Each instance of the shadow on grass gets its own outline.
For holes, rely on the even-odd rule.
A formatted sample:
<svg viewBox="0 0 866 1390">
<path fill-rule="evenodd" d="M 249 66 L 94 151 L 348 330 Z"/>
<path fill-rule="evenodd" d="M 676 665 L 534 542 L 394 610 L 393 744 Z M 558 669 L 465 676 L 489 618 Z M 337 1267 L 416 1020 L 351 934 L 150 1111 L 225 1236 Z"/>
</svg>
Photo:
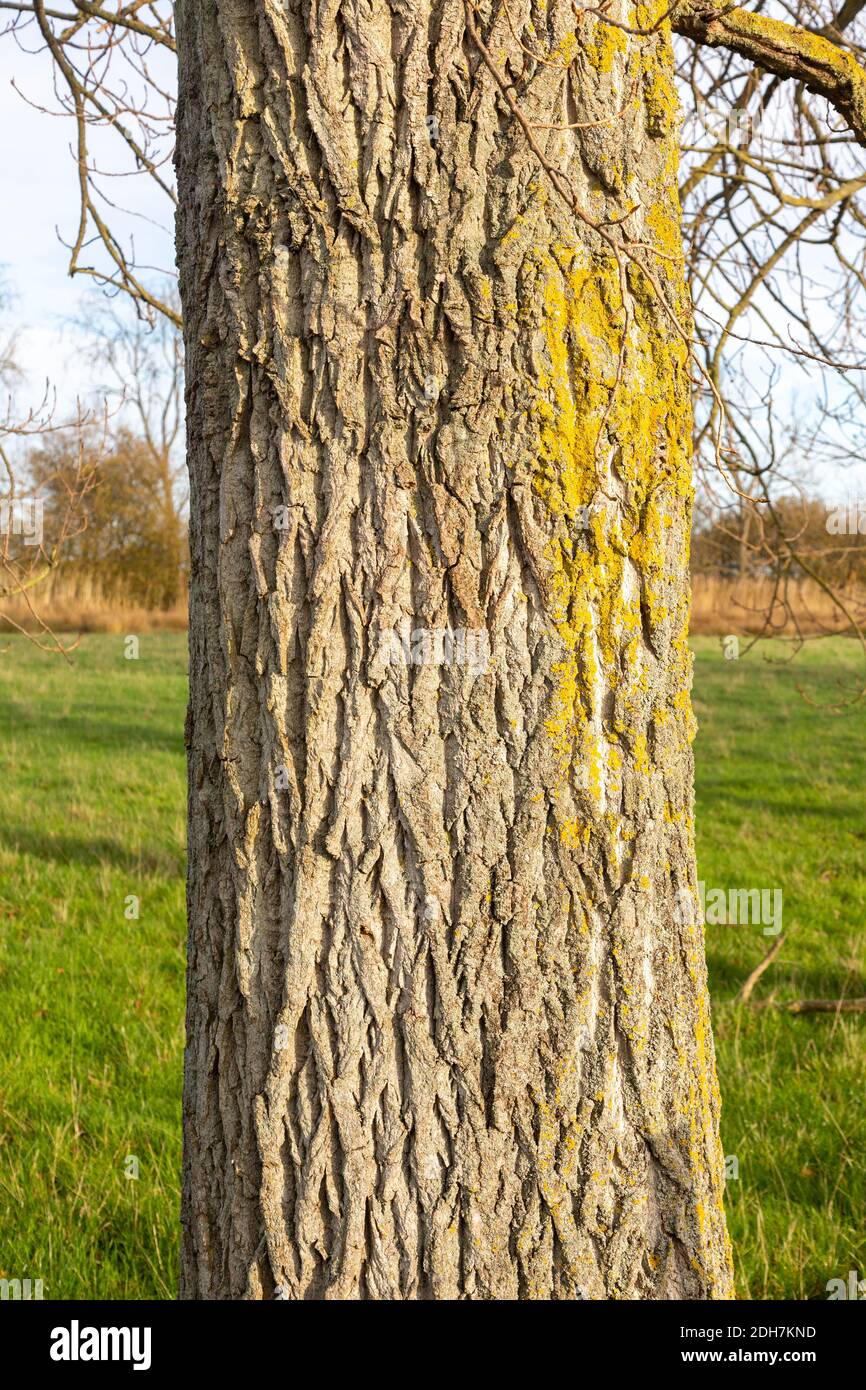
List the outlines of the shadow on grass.
<svg viewBox="0 0 866 1390">
<path fill-rule="evenodd" d="M 825 969 L 801 966 L 795 961 L 783 963 L 784 948 L 778 962 L 768 970 L 755 987 L 749 1009 L 754 1012 L 753 1006 L 768 998 L 774 991 L 782 1001 L 794 998 L 856 998 L 866 996 L 866 983 L 857 973 L 835 972 Z M 711 946 L 707 950 L 710 997 L 717 1003 L 732 1003 L 743 984 L 760 960 L 763 953 L 752 952 L 737 963 L 715 957 Z M 814 1017 L 832 1020 L 836 1015 L 822 1014 Z M 767 937 L 765 950 L 769 950 L 772 940 Z"/>
<path fill-rule="evenodd" d="M 34 829 L 6 827 L 2 829 L 4 851 L 27 855 L 43 861 L 90 866 L 108 865 L 131 873 L 172 878 L 183 875 L 185 868 L 185 856 L 182 850 L 133 848 L 108 837 L 57 835 Z"/>
<path fill-rule="evenodd" d="M 54 746 L 65 746 L 71 743 L 78 748 L 98 748 L 104 753 L 115 749 L 125 752 L 137 745 L 149 750 L 166 752 L 174 756 L 184 756 L 183 724 L 179 723 L 173 733 L 160 726 L 148 728 L 147 718 L 138 711 L 130 711 L 129 719 L 118 717 L 116 706 L 106 711 L 103 717 L 96 718 L 70 713 L 51 714 L 42 712 L 37 717 L 0 705 L 0 732 L 7 731 L 15 737 L 38 736 L 40 742 L 49 742 Z"/>
</svg>

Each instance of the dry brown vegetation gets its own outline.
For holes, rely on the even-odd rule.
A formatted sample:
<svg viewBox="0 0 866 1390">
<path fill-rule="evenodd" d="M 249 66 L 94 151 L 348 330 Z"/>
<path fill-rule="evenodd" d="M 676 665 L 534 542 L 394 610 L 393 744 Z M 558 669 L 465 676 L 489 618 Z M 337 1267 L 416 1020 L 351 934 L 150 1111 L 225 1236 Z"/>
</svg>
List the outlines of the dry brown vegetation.
<svg viewBox="0 0 866 1390">
<path fill-rule="evenodd" d="M 766 577 L 725 578 L 713 575 L 695 574 L 692 584 L 691 630 L 693 634 L 765 634 L 788 637 L 809 636 L 850 631 L 850 626 L 841 610 L 818 584 L 809 579 L 788 582 L 784 595 L 774 579 Z M 866 614 L 866 590 L 845 593 L 845 601 L 853 615 L 862 623 Z"/>
<path fill-rule="evenodd" d="M 775 584 L 770 578 L 731 579 L 700 574 L 693 576 L 691 630 L 696 635 L 754 634 L 764 632 L 791 637 L 795 635 L 794 617 L 802 635 L 815 636 L 825 633 L 842 633 L 847 629 L 844 617 L 821 588 L 812 581 L 790 582 L 787 590 L 788 618 L 780 598 L 773 604 Z M 151 610 L 130 597 L 108 598 L 96 581 L 71 582 L 61 572 L 40 591 L 37 618 L 22 597 L 5 604 L 11 619 L 28 631 L 37 631 L 43 622 L 55 632 L 107 632 L 184 631 L 187 626 L 187 602 L 185 594 L 167 610 Z M 866 613 L 866 593 L 845 596 L 861 621 Z M 12 630 L 0 617 L 0 630 Z"/>
<path fill-rule="evenodd" d="M 87 580 L 74 583 L 59 573 L 40 588 L 37 603 L 31 605 L 23 594 L 6 600 L 0 619 L 0 632 L 12 632 L 15 624 L 29 633 L 37 633 L 47 628 L 56 633 L 140 633 L 159 630 L 182 631 L 187 628 L 187 602 L 184 594 L 169 608 L 153 610 L 138 603 L 130 596 L 107 597 L 98 582 Z"/>
</svg>

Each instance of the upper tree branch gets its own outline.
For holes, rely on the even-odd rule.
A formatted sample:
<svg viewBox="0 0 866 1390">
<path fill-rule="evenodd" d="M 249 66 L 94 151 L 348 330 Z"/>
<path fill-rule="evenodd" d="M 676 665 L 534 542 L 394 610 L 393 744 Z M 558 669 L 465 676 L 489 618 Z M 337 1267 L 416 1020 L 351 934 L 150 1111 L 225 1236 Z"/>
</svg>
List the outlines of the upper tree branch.
<svg viewBox="0 0 866 1390">
<path fill-rule="evenodd" d="M 861 145 L 866 146 L 866 74 L 851 53 L 825 37 L 796 26 L 711 0 L 682 0 L 670 16 L 674 31 L 709 47 L 726 47 L 749 59 L 765 71 L 804 83 L 808 90 L 825 98 L 844 119 Z"/>
</svg>

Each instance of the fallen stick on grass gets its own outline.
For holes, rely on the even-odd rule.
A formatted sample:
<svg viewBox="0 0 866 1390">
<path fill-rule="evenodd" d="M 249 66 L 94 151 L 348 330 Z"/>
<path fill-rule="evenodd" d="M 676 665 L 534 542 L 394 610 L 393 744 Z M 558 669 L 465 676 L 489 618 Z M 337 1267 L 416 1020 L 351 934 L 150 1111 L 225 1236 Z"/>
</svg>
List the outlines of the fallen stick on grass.
<svg viewBox="0 0 866 1390">
<path fill-rule="evenodd" d="M 829 1000 L 817 999 L 811 1000 L 807 999 L 790 1002 L 776 1006 L 792 1013 L 805 1013 L 814 1012 L 839 1013 L 866 1012 L 866 998 L 853 998 L 849 999 Z"/>
<path fill-rule="evenodd" d="M 736 1002 L 743 1004 L 747 1003 L 756 984 L 763 974 L 776 958 L 785 940 L 785 935 L 781 934 L 763 959 L 747 978 L 736 997 Z"/>
</svg>

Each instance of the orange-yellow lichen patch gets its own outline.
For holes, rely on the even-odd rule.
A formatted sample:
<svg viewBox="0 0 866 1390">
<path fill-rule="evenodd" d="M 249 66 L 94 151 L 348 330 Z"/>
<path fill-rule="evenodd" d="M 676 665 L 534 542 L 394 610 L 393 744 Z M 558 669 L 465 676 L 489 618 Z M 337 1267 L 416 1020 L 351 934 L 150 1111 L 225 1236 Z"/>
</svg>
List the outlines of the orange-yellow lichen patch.
<svg viewBox="0 0 866 1390">
<path fill-rule="evenodd" d="M 672 329 L 647 277 L 637 271 L 628 277 L 628 302 L 624 304 L 621 271 L 612 255 L 592 256 L 585 248 L 556 246 L 533 254 L 543 293 L 543 350 L 537 376 L 537 394 L 533 408 L 538 440 L 534 487 L 550 515 L 550 537 L 545 554 L 550 614 L 565 651 L 553 670 L 556 686 L 547 731 L 555 741 L 564 773 L 579 754 L 589 770 L 588 791 L 600 802 L 604 752 L 586 732 L 600 705 L 601 692 L 631 681 L 637 696 L 646 678 L 637 661 L 622 662 L 622 647 L 638 641 L 642 600 L 654 626 L 669 618 L 663 583 L 672 518 L 669 510 L 690 496 L 690 403 L 686 342 Z M 606 491 L 614 462 L 621 496 L 614 500 Z M 627 582 L 629 561 L 641 584 Z"/>
</svg>

